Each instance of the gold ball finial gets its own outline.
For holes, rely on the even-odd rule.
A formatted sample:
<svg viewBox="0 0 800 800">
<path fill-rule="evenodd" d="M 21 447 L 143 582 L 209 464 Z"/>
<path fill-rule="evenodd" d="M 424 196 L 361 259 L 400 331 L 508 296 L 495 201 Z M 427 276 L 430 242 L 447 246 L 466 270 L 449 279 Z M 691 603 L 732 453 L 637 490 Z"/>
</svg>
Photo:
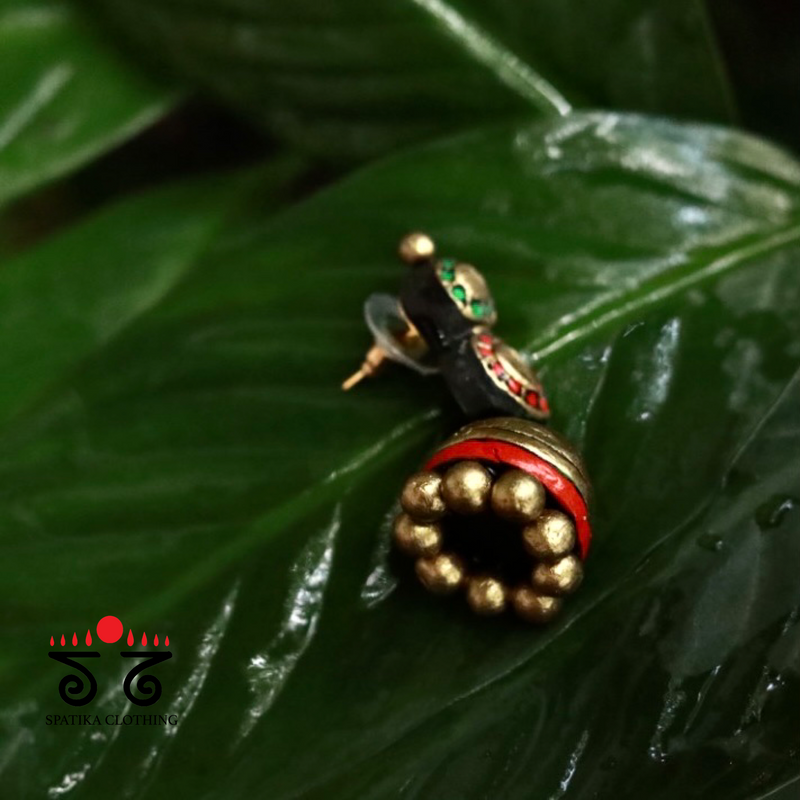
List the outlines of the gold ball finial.
<svg viewBox="0 0 800 800">
<path fill-rule="evenodd" d="M 442 542 L 442 531 L 436 523 L 418 523 L 407 514 L 403 513 L 396 518 L 394 525 L 394 539 L 400 549 L 411 556 L 434 556 L 440 551 Z"/>
<path fill-rule="evenodd" d="M 462 584 L 465 574 L 465 568 L 462 560 L 453 554 L 442 553 L 432 558 L 419 558 L 415 565 L 416 574 L 426 589 L 436 594 L 450 594 L 456 591 Z"/>
<path fill-rule="evenodd" d="M 529 523 L 536 519 L 544 509 L 546 498 L 546 493 L 544 488 L 538 480 L 524 471 L 517 469 L 511 469 L 502 475 L 495 483 L 492 489 L 491 501 L 493 509 L 498 516 L 512 523 Z"/>
<path fill-rule="evenodd" d="M 504 585 L 498 580 L 487 576 L 469 579 L 467 591 L 467 601 L 474 612 L 478 614 L 488 616 L 502 613 L 506 606 L 506 590 Z"/>
<path fill-rule="evenodd" d="M 526 549 L 534 557 L 547 561 L 552 561 L 568 554 L 572 551 L 575 545 L 576 535 L 574 523 L 567 515 L 560 511 L 548 509 L 543 511 L 533 524 L 526 526 L 523 530 L 523 542 Z"/>
<path fill-rule="evenodd" d="M 442 483 L 442 495 L 447 506 L 453 511 L 459 514 L 470 515 L 478 514 L 487 508 L 492 486 L 492 478 L 490 474 L 478 461 L 460 461 L 449 468 L 445 474 Z"/>
<path fill-rule="evenodd" d="M 428 522 L 438 519 L 445 513 L 446 507 L 441 494 L 442 481 L 440 475 L 432 471 L 421 471 L 412 475 L 405 483 L 400 500 L 402 508 L 417 521 Z"/>
<path fill-rule="evenodd" d="M 544 593 L 559 595 L 569 594 L 578 588 L 583 576 L 583 570 L 580 560 L 574 555 L 569 555 L 553 563 L 539 563 L 533 571 L 532 582 L 535 588 Z"/>
<path fill-rule="evenodd" d="M 420 232 L 412 232 L 403 237 L 399 245 L 399 253 L 402 260 L 409 264 L 415 264 L 429 259 L 433 257 L 435 253 L 435 245 L 433 241 L 427 234 Z"/>
<path fill-rule="evenodd" d="M 558 614 L 562 605 L 561 598 L 540 594 L 528 586 L 521 586 L 512 591 L 511 602 L 517 615 L 524 620 L 535 623 L 546 623 Z"/>
</svg>

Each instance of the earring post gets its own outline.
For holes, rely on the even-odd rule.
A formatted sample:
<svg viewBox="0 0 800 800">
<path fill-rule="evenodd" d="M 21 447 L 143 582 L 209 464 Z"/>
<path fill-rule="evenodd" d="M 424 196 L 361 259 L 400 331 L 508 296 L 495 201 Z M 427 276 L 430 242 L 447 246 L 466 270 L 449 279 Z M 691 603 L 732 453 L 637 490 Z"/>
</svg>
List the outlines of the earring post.
<svg viewBox="0 0 800 800">
<path fill-rule="evenodd" d="M 376 344 L 368 351 L 360 368 L 342 383 L 342 390 L 347 391 L 354 387 L 365 378 L 370 377 L 375 374 L 387 358 L 387 355 L 383 348 Z"/>
</svg>

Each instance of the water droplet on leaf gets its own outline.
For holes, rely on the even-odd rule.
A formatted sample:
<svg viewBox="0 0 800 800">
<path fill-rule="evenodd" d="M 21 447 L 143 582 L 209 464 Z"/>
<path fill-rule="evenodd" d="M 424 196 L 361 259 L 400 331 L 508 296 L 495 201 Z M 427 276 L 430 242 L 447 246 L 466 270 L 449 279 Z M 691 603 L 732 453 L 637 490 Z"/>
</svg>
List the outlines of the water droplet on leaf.
<svg viewBox="0 0 800 800">
<path fill-rule="evenodd" d="M 780 526 L 787 514 L 789 513 L 800 505 L 800 501 L 788 495 L 776 495 L 759 507 L 756 512 L 756 521 L 762 531 L 770 530 Z"/>
<path fill-rule="evenodd" d="M 710 532 L 705 532 L 696 539 L 698 546 L 710 552 L 720 552 L 723 547 L 723 539 L 719 536 Z"/>
</svg>

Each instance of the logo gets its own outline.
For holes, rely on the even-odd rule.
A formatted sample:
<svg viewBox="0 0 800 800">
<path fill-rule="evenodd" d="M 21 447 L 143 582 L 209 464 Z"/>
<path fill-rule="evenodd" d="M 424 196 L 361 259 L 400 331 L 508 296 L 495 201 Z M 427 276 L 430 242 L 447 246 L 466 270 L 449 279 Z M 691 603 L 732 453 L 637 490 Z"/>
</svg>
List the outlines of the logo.
<svg viewBox="0 0 800 800">
<path fill-rule="evenodd" d="M 150 706 L 157 702 L 162 694 L 162 686 L 157 676 L 144 673 L 172 657 L 172 651 L 159 648 L 159 635 L 152 637 L 151 649 L 147 650 L 148 640 L 147 634 L 143 632 L 140 640 L 142 649 L 121 650 L 118 654 L 124 659 L 141 659 L 131 666 L 123 681 L 123 691 L 129 701 L 138 706 Z M 81 674 L 69 673 L 61 679 L 58 686 L 59 695 L 64 702 L 75 707 L 85 706 L 95 698 L 98 690 L 97 682 L 89 667 L 93 663 L 89 660 L 101 658 L 101 653 L 96 650 L 53 649 L 48 653 L 49 657 L 67 667 L 76 669 Z M 105 616 L 96 624 L 96 637 L 105 644 L 114 644 L 122 638 L 124 630 L 121 620 L 114 616 Z M 129 629 L 126 641 L 128 647 L 133 648 L 136 642 L 133 632 Z M 90 630 L 86 631 L 85 644 L 88 649 L 94 641 Z M 78 647 L 78 636 L 74 631 L 71 641 L 72 648 Z M 64 634 L 60 638 L 60 648 L 68 648 Z M 164 636 L 163 647 L 169 647 L 169 636 Z M 132 690 L 134 679 L 136 691 L 144 697 L 135 696 Z M 50 646 L 57 647 L 55 638 L 51 635 Z"/>
</svg>

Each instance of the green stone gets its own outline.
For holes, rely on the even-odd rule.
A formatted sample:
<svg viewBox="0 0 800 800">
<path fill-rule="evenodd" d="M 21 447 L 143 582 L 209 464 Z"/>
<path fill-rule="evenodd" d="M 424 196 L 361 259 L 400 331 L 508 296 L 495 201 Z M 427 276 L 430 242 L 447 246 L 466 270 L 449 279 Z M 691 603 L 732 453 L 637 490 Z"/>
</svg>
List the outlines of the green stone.
<svg viewBox="0 0 800 800">
<path fill-rule="evenodd" d="M 479 317 L 483 316 L 486 312 L 486 306 L 482 301 L 478 300 L 473 300 L 471 304 L 471 308 L 474 315 Z"/>
<path fill-rule="evenodd" d="M 452 295 L 458 300 L 462 303 L 464 303 L 466 299 L 466 291 L 462 285 L 456 285 L 452 290 Z"/>
<path fill-rule="evenodd" d="M 443 269 L 440 274 L 443 280 L 449 282 L 453 281 L 455 276 L 455 271 L 451 267 L 447 269 Z"/>
</svg>

